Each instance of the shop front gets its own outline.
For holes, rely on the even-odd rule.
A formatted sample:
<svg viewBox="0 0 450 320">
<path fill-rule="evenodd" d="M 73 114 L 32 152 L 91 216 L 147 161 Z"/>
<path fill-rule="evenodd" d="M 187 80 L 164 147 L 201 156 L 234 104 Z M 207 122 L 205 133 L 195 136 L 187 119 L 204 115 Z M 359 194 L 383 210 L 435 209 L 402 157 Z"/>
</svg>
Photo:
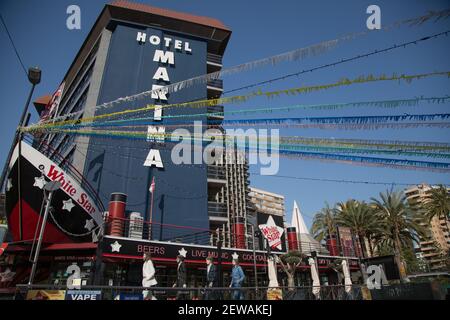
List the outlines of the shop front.
<svg viewBox="0 0 450 320">
<path fill-rule="evenodd" d="M 156 279 L 160 288 L 165 288 L 154 293 L 158 299 L 174 299 L 177 293 L 172 287 L 176 281 L 177 273 L 176 257 L 180 255 L 184 257 L 187 271 L 187 287 L 191 290 L 185 295 L 189 299 L 201 299 L 204 293 L 202 289 L 206 287 L 206 258 L 211 256 L 221 273 L 219 286 L 229 287 L 233 259 L 237 259 L 245 274 L 244 287 L 267 287 L 269 281 L 267 269 L 267 252 L 259 250 L 221 248 L 191 244 L 137 239 L 109 236 L 104 236 L 99 243 L 59 244 L 47 245 L 42 248 L 34 284 L 67 289 L 75 289 L 67 285 L 77 279 L 78 290 L 86 290 L 82 287 L 102 286 L 102 299 L 113 299 L 132 292 L 136 298 L 141 294 L 143 253 L 150 252 L 156 271 Z M 30 258 L 31 244 L 18 244 L 10 243 L 4 253 L 0 272 L 6 275 L 2 280 L 0 289 L 3 294 L 14 295 L 17 285 L 28 283 L 31 267 Z M 330 267 L 338 257 L 324 256 L 318 255 L 317 261 L 321 285 L 340 285 L 337 273 Z M 310 266 L 306 263 L 297 269 L 296 278 L 296 286 L 312 286 Z M 358 259 L 347 257 L 352 275 L 358 274 L 359 269 Z M 282 268 L 278 266 L 278 278 L 280 286 L 287 286 L 287 278 Z M 71 293 L 70 298 L 89 296 L 97 297 L 97 293 L 87 293 L 83 295 Z M 254 289 L 245 293 L 248 298 L 253 298 Z M 229 293 L 225 291 L 222 296 L 226 298 Z M 38 299 L 47 294 L 39 293 Z M 59 296 L 55 294 L 48 294 L 48 297 Z M 125 291 L 117 287 L 128 287 Z M 277 256 L 284 253 L 277 251 Z"/>
</svg>

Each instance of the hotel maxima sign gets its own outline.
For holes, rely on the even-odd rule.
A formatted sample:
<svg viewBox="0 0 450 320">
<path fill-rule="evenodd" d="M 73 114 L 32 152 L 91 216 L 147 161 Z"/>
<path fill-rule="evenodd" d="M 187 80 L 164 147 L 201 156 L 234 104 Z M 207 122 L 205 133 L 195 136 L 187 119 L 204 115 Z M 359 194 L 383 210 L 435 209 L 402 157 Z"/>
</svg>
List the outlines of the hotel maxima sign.
<svg viewBox="0 0 450 320">
<path fill-rule="evenodd" d="M 136 41 L 140 43 L 149 43 L 154 46 L 163 46 L 165 50 L 155 49 L 153 57 L 154 62 L 160 63 L 160 65 L 155 71 L 152 78 L 155 81 L 163 81 L 168 84 L 170 83 L 170 76 L 167 67 L 175 65 L 175 58 L 174 51 L 187 53 L 188 54 L 193 53 L 189 42 L 180 40 L 170 37 L 160 37 L 156 35 L 148 35 L 144 32 L 137 32 Z M 162 89 L 151 94 L 151 98 L 155 100 L 155 107 L 153 121 L 162 121 L 163 108 L 159 103 L 167 103 L 168 99 L 167 94 L 161 85 L 153 84 L 152 86 L 152 90 Z M 164 167 L 159 150 L 151 148 L 144 163 L 144 166 L 154 166 L 158 168 L 162 168 Z M 165 130 L 165 126 L 160 126 L 148 125 L 148 137 L 154 136 L 153 140 L 157 141 L 164 138 Z"/>
</svg>

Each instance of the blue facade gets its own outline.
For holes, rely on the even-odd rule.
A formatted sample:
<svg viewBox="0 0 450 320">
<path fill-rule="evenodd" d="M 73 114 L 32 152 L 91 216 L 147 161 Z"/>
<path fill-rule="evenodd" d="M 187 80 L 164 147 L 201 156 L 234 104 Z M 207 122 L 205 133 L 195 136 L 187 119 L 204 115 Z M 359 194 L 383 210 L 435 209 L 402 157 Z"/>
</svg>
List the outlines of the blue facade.
<svg viewBox="0 0 450 320">
<path fill-rule="evenodd" d="M 170 154 L 174 144 L 168 143 L 161 145 L 143 140 L 123 139 L 110 139 L 98 137 L 91 137 L 85 167 L 84 174 L 98 191 L 106 207 L 111 192 L 122 192 L 128 195 L 127 211 L 139 212 L 148 222 L 150 209 L 150 196 L 149 187 L 153 176 L 156 182 L 153 210 L 153 222 L 208 229 L 209 225 L 207 207 L 207 169 L 205 164 L 197 165 L 176 165 L 172 163 Z M 150 90 L 153 84 L 165 85 L 163 81 L 153 80 L 153 76 L 159 66 L 166 66 L 171 84 L 206 73 L 207 42 L 200 39 L 192 38 L 153 28 L 144 28 L 118 23 L 112 34 L 97 104 L 112 101 L 119 98 Z M 207 98 L 206 84 L 201 84 L 168 95 L 168 101 L 161 103 L 150 98 L 141 99 L 110 108 L 97 110 L 96 115 L 118 111 L 143 107 L 148 104 L 170 104 Z M 163 40 L 164 36 L 189 42 L 192 53 L 174 50 L 173 43 L 169 49 L 165 48 L 163 41 L 158 45 L 154 45 L 149 42 L 150 35 L 155 35 Z M 151 148 L 159 150 L 165 168 L 147 167 L 143 165 L 148 153 Z M 173 51 L 175 56 L 175 62 L 173 66 L 152 61 L 156 49 Z M 206 108 L 182 108 L 165 108 L 162 116 L 185 114 L 206 113 Z M 160 232 L 159 227 L 154 234 L 152 239 L 168 240 L 174 235 L 173 230 Z M 94 163 L 104 151 L 105 152 L 100 173 L 92 169 Z M 147 36 L 145 43 L 139 43 L 136 39 L 138 32 L 145 32 Z M 153 117 L 153 110 L 145 113 L 132 114 L 131 117 Z M 170 126 L 171 120 L 163 119 L 154 125 Z M 147 125 L 129 130 L 147 133 Z M 196 231 L 180 229 L 179 234 L 193 233 Z M 197 116 L 195 120 L 201 120 L 206 124 L 206 116 Z M 195 118 L 187 118 L 186 123 L 192 124 Z M 170 133 L 175 127 L 166 127 L 166 133 Z M 189 131 L 193 131 L 192 126 L 185 126 Z M 126 130 L 121 127 L 117 127 L 113 130 Z M 181 119 L 176 118 L 178 125 Z"/>
</svg>

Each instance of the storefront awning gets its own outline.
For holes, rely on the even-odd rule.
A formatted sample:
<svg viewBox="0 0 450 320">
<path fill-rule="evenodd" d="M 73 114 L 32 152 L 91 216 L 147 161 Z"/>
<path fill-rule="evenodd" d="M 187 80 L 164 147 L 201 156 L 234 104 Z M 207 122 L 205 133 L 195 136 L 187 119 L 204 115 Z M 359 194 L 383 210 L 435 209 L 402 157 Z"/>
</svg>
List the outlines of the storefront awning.
<svg viewBox="0 0 450 320">
<path fill-rule="evenodd" d="M 90 243 L 68 243 L 54 244 L 44 245 L 41 249 L 42 252 L 47 251 L 60 251 L 71 250 L 69 251 L 78 250 L 86 250 L 93 249 L 93 250 L 97 248 L 97 243 L 93 243 L 89 242 Z M 21 241 L 21 242 L 4 243 L 2 246 L 3 250 L 0 249 L 0 256 L 4 252 L 13 253 L 24 252 L 28 252 L 31 250 L 32 244 L 31 242 L 24 243 L 26 242 Z M 4 247 L 3 249 L 3 245 L 7 245 Z"/>
</svg>

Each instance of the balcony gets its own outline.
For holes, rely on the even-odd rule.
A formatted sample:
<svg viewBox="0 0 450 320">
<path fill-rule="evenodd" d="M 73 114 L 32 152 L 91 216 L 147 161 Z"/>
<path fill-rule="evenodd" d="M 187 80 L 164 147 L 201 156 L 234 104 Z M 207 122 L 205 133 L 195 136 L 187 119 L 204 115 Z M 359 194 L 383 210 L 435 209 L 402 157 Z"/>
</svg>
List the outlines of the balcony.
<svg viewBox="0 0 450 320">
<path fill-rule="evenodd" d="M 208 214 L 211 220 L 216 220 L 227 221 L 228 217 L 228 213 L 226 203 L 208 202 Z"/>
<path fill-rule="evenodd" d="M 224 118 L 224 107 L 222 106 L 208 106 L 207 109 L 208 117 L 209 119 L 218 120 L 223 120 Z"/>
<path fill-rule="evenodd" d="M 209 97 L 217 97 L 221 95 L 223 91 L 223 80 L 219 79 L 212 79 L 207 82 L 207 86 L 208 94 Z"/>
<path fill-rule="evenodd" d="M 217 184 L 226 184 L 226 180 L 225 167 L 212 165 L 207 167 L 207 173 L 208 183 Z"/>
<path fill-rule="evenodd" d="M 222 56 L 210 53 L 207 53 L 207 62 L 208 64 L 217 66 L 222 67 Z"/>
</svg>

